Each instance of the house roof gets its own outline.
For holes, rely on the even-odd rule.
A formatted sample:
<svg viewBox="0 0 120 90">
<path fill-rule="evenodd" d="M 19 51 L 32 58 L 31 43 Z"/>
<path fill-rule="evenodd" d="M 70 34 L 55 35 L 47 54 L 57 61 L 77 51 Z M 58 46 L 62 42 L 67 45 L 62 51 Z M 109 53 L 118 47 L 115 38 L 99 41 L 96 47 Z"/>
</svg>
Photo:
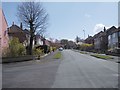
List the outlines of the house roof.
<svg viewBox="0 0 120 90">
<path fill-rule="evenodd" d="M 100 32 L 94 35 L 93 38 L 97 38 L 101 36 L 101 35 L 105 32 L 101 31 Z"/>
<path fill-rule="evenodd" d="M 91 36 L 90 36 L 84 40 L 86 41 L 84 42 L 89 43 L 93 43 L 91 42 L 95 39 Z"/>
<path fill-rule="evenodd" d="M 112 28 L 107 29 L 107 31 L 106 31 L 108 35 L 112 34 L 112 33 L 116 32 L 117 28 L 114 26 L 110 27 Z"/>
<path fill-rule="evenodd" d="M 92 35 L 91 37 L 90 35 L 89 37 L 84 40 L 89 40 L 93 39 Z"/>
<path fill-rule="evenodd" d="M 16 25 L 12 25 L 10 28 L 9 26 L 8 33 L 13 33 L 20 32 L 24 33 L 22 29 L 18 26 Z"/>
<path fill-rule="evenodd" d="M 48 40 L 47 40 L 45 40 L 45 45 L 48 45 L 49 47 L 50 43 Z"/>
<path fill-rule="evenodd" d="M 26 29 L 23 30 L 25 34 L 29 34 L 30 36 L 30 31 Z"/>
<path fill-rule="evenodd" d="M 118 27 L 118 31 L 120 31 L 120 27 Z"/>
<path fill-rule="evenodd" d="M 8 35 L 13 37 L 17 37 L 21 43 L 25 41 L 26 39 L 26 35 L 22 29 L 16 25 L 12 25 L 12 26 L 8 28 Z"/>
</svg>

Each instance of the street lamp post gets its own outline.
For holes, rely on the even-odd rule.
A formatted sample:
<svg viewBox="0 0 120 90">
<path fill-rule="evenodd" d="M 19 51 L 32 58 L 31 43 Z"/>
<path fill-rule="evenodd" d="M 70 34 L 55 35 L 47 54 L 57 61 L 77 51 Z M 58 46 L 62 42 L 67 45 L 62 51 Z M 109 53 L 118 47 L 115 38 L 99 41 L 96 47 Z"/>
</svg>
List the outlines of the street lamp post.
<svg viewBox="0 0 120 90">
<path fill-rule="evenodd" d="M 83 30 L 84 34 L 84 40 L 85 38 L 85 30 Z"/>
</svg>

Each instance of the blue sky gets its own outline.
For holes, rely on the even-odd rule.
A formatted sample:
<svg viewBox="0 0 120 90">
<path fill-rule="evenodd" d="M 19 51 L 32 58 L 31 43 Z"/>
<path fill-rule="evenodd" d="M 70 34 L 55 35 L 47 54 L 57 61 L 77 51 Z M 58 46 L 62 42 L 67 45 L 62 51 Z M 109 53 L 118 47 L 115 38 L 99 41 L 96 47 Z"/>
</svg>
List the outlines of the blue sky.
<svg viewBox="0 0 120 90">
<path fill-rule="evenodd" d="M 116 2 L 73 2 L 44 2 L 43 5 L 47 12 L 48 12 L 49 16 L 49 27 L 47 28 L 46 37 L 49 38 L 49 37 L 59 39 L 67 39 L 74 40 L 76 36 L 79 36 L 80 38 L 84 38 L 84 34 L 83 30 L 85 30 L 85 35 L 87 38 L 88 34 L 93 36 L 96 33 L 102 30 L 104 26 L 107 28 L 108 28 L 114 25 L 114 26 L 118 26 L 118 3 Z M 16 15 L 17 9 L 17 5 L 20 3 L 10 2 L 5 2 L 3 3 L 2 4 L 3 10 L 7 20 L 9 26 L 11 26 L 13 21 L 14 21 L 18 26 L 20 22 L 19 22 L 17 17 Z"/>
</svg>

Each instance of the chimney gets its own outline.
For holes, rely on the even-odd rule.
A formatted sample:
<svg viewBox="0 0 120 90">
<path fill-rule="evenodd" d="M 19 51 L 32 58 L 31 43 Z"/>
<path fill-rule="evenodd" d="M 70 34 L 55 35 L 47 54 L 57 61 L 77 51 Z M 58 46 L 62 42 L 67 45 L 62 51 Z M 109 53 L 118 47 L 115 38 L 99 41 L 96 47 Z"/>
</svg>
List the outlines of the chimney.
<svg viewBox="0 0 120 90">
<path fill-rule="evenodd" d="M 20 26 L 21 30 L 23 28 L 22 23 L 21 21 Z"/>
<path fill-rule="evenodd" d="M 13 24 L 14 26 L 14 21 Z"/>
<path fill-rule="evenodd" d="M 106 29 L 104 26 L 104 31 L 105 33 Z"/>
</svg>

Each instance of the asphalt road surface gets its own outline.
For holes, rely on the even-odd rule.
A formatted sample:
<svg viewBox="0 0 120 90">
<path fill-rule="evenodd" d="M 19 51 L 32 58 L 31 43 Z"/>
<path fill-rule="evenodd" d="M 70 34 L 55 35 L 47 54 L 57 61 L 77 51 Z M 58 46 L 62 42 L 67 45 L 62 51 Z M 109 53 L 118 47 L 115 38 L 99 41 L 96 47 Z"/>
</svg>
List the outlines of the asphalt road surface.
<svg viewBox="0 0 120 90">
<path fill-rule="evenodd" d="M 3 88 L 118 88 L 118 63 L 113 62 L 95 58 L 95 57 L 90 56 L 83 54 L 78 53 L 71 50 L 65 50 L 63 51 L 62 52 L 62 58 L 60 59 L 53 59 L 53 57 L 54 53 L 51 54 L 47 56 L 40 61 L 31 61 L 14 63 L 8 64 L 4 64 L 3 67 Z"/>
</svg>

